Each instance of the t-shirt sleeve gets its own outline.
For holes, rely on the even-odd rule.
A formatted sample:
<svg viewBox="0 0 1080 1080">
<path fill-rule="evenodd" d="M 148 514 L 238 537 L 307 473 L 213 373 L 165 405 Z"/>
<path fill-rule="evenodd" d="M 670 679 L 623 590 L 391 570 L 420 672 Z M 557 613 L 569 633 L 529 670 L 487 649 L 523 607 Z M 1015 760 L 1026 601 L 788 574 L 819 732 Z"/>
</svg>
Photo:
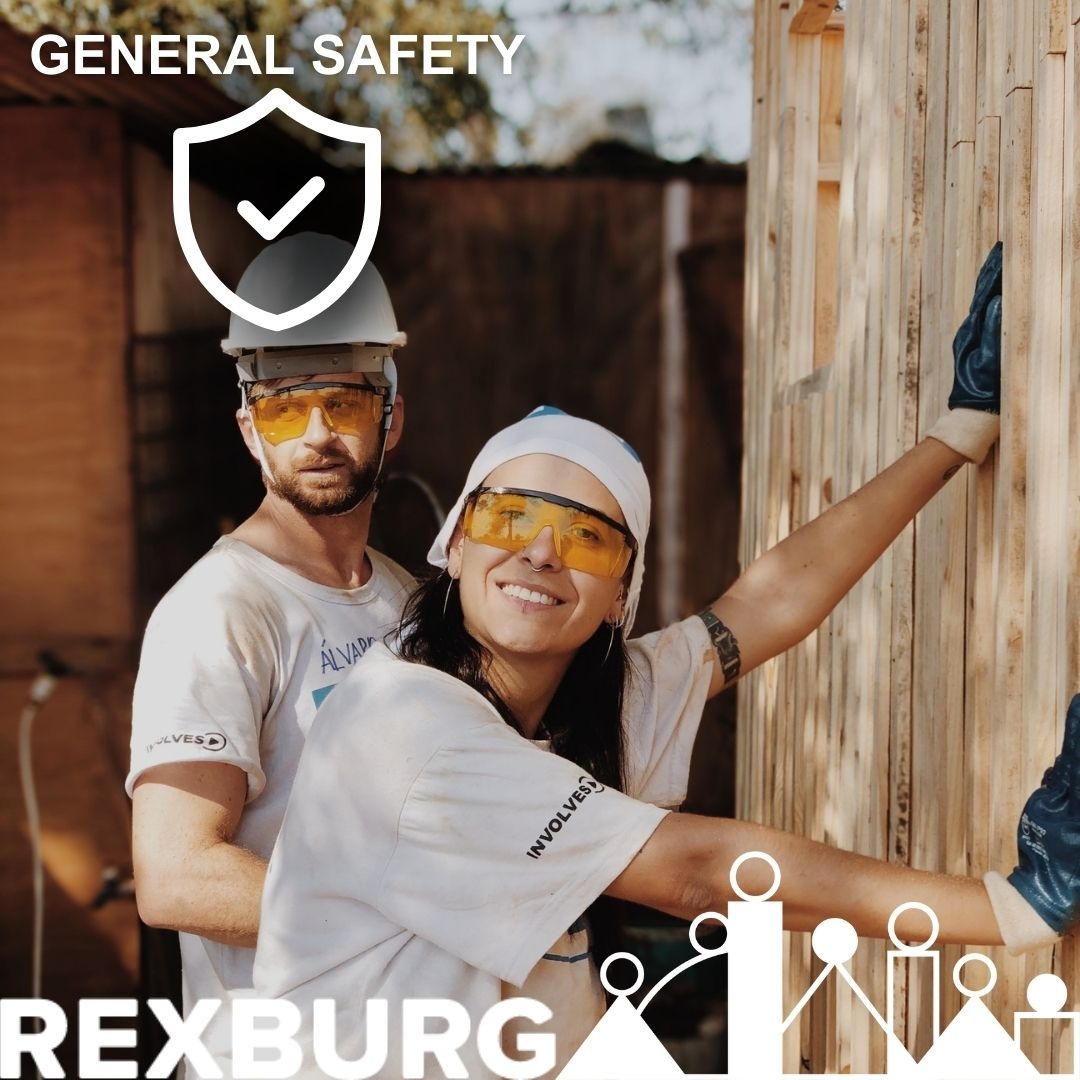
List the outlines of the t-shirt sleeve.
<svg viewBox="0 0 1080 1080">
<path fill-rule="evenodd" d="M 125 783 L 129 796 L 140 774 L 160 764 L 207 761 L 233 764 L 247 773 L 247 799 L 255 798 L 266 785 L 259 752 L 260 727 L 271 697 L 274 675 L 273 644 L 254 612 L 242 603 L 233 603 L 226 597 L 198 594 L 183 581 L 159 603 L 146 628 L 133 698 L 130 772 Z"/>
<path fill-rule="evenodd" d="M 634 675 L 624 703 L 624 719 L 627 741 L 628 791 L 634 798 L 664 806 L 678 806 L 686 797 L 691 755 L 708 694 L 712 673 L 712 644 L 703 621 L 695 615 L 651 634 L 632 640 L 628 646 Z"/>
<path fill-rule="evenodd" d="M 303 752 L 264 890 L 259 955 L 291 958 L 286 980 L 293 986 L 372 948 L 372 927 L 360 908 L 373 908 L 386 922 L 384 940 L 397 939 L 391 928 L 405 930 L 488 974 L 519 987 L 537 962 L 635 857 L 667 812 L 603 786 L 570 761 L 536 747 L 511 729 L 479 696 L 455 680 L 391 658 L 375 648 L 339 684 L 316 715 Z"/>
<path fill-rule="evenodd" d="M 376 905 L 388 917 L 472 965 L 518 986 L 550 947 L 637 855 L 666 812 L 633 800 L 593 779 L 570 761 L 534 747 L 511 730 L 495 723 L 441 746 L 419 771 L 400 809 L 396 843 L 379 885 Z"/>
</svg>

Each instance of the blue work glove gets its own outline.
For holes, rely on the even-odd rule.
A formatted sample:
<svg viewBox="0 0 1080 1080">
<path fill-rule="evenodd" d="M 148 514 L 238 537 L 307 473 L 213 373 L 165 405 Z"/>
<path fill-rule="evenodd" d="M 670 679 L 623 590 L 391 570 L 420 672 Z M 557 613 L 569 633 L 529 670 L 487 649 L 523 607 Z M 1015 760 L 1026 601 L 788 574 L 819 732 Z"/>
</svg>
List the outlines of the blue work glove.
<svg viewBox="0 0 1080 1080">
<path fill-rule="evenodd" d="M 964 408 L 1000 414 L 1002 269 L 1002 244 L 999 240 L 988 254 L 979 272 L 968 315 L 957 331 L 953 341 L 954 383 L 948 402 L 949 409 Z"/>
<path fill-rule="evenodd" d="M 954 385 L 948 401 L 949 410 L 925 433 L 944 443 L 971 461 L 981 464 L 1000 433 L 1001 381 L 1002 246 L 999 241 L 990 252 L 980 270 L 968 315 L 955 335 L 953 343 L 954 369 Z"/>
<path fill-rule="evenodd" d="M 1073 697 L 1067 712 L 1063 747 L 1053 766 L 1044 773 L 1041 785 L 1029 798 L 1022 813 L 1018 830 L 1018 865 L 1008 877 L 1009 882 L 1057 935 L 1065 935 L 1080 922 L 1080 698 L 1080 694 Z"/>
</svg>

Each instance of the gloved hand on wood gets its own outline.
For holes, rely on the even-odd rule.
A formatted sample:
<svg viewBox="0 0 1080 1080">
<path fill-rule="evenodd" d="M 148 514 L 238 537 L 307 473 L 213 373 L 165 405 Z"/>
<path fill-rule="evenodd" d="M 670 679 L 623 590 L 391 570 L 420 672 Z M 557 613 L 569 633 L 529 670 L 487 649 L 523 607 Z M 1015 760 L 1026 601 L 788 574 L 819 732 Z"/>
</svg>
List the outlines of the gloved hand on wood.
<svg viewBox="0 0 1080 1080">
<path fill-rule="evenodd" d="M 927 433 L 976 463 L 981 463 L 998 437 L 1000 425 L 1002 278 L 1003 250 L 999 241 L 990 251 L 980 270 L 968 314 L 955 335 L 953 343 L 954 367 L 954 383 L 948 402 L 949 410 Z"/>
<path fill-rule="evenodd" d="M 1080 924 L 1080 693 L 1072 698 L 1067 712 L 1062 750 L 1052 766 L 1044 774 L 1041 786 L 1031 794 L 1022 813 L 1018 829 L 1018 864 L 1007 879 L 991 871 L 984 879 L 1003 939 L 1013 954 L 1054 942 Z"/>
</svg>

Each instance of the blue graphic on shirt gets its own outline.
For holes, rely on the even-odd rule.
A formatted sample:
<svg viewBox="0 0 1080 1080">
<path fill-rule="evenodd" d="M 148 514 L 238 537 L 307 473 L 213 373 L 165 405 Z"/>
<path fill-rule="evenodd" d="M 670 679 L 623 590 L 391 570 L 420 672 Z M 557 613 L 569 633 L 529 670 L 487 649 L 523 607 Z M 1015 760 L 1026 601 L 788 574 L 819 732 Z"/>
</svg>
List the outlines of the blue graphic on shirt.
<svg viewBox="0 0 1080 1080">
<path fill-rule="evenodd" d="M 316 710 L 320 707 L 322 703 L 337 684 L 330 684 L 319 688 L 312 691 L 312 695 Z"/>
<path fill-rule="evenodd" d="M 353 639 L 349 639 L 342 645 L 328 645 L 326 639 L 321 640 L 320 655 L 321 674 L 325 675 L 328 671 L 339 673 L 345 671 L 364 656 L 376 639 L 372 636 L 361 635 Z M 336 684 L 330 683 L 312 691 L 312 696 L 317 710 Z"/>
</svg>

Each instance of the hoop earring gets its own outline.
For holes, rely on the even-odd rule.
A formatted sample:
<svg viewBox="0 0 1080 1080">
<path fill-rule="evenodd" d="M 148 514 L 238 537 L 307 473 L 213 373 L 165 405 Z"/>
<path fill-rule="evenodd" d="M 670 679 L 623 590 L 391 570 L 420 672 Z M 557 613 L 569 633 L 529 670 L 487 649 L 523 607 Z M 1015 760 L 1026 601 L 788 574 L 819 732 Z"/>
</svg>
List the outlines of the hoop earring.
<svg viewBox="0 0 1080 1080">
<path fill-rule="evenodd" d="M 447 614 L 449 600 L 452 588 L 456 579 L 448 572 L 448 584 L 446 592 L 442 611 L 443 619 L 445 619 Z"/>
<path fill-rule="evenodd" d="M 610 629 L 610 633 L 608 645 L 601 666 L 606 664 L 610 655 L 612 648 L 617 627 L 617 623 L 613 621 L 614 622 L 609 623 Z"/>
</svg>

